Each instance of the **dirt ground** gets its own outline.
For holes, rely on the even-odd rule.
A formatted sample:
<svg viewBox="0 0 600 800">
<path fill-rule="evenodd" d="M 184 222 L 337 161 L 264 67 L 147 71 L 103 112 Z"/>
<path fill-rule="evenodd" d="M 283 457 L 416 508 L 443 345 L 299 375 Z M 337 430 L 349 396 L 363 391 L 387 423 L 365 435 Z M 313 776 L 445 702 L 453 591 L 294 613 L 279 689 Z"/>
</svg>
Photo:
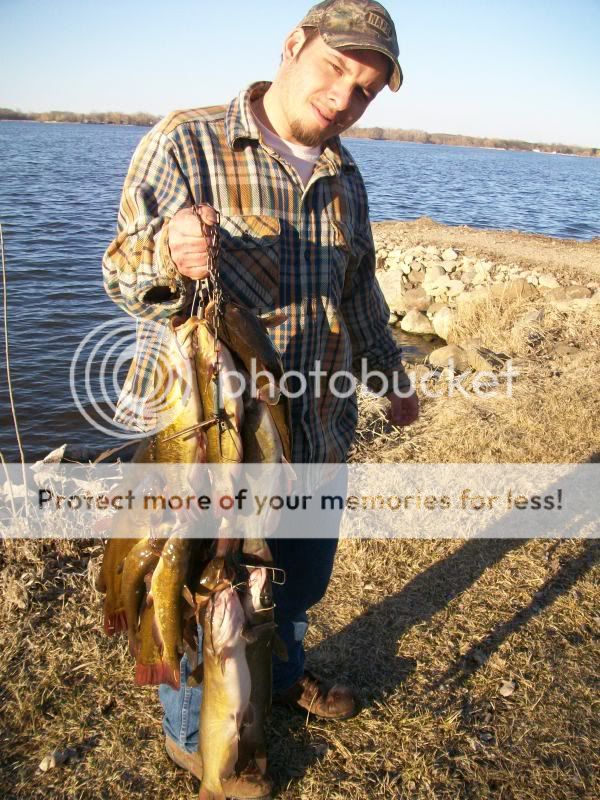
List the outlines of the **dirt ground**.
<svg viewBox="0 0 600 800">
<path fill-rule="evenodd" d="M 596 540 L 520 540 L 342 541 L 328 596 L 313 610 L 307 644 L 309 665 L 329 676 L 355 685 L 365 705 L 359 717 L 344 723 L 328 723 L 275 708 L 269 730 L 270 764 L 279 800 L 595 800 L 600 794 L 598 665 L 600 653 L 600 544 Z M 0 795 L 6 799 L 173 800 L 197 796 L 198 782 L 174 766 L 164 754 L 157 690 L 133 686 L 133 669 L 124 638 L 106 638 L 101 627 L 101 597 L 93 586 L 103 550 L 100 542 L 0 542 Z M 463 335 L 480 335 L 488 347 L 518 355 L 523 373 L 512 398 L 484 399 L 457 397 L 423 402 L 421 420 L 409 430 L 391 429 L 378 405 L 363 399 L 355 459 L 371 461 L 432 463 L 579 462 L 598 460 L 600 403 L 596 368 L 600 355 L 599 311 L 564 313 L 547 309 L 537 328 L 515 336 L 512 326 L 525 311 L 544 306 L 542 297 L 521 305 L 498 302 L 470 309 L 459 321 Z M 454 246 L 468 254 L 537 267 L 587 282 L 598 273 L 600 244 L 556 241 L 528 235 L 446 227 L 420 219 L 413 223 L 394 223 L 388 234 L 407 244 Z M 62 765 L 43 773 L 38 764 L 55 750 L 68 756 Z M 572 343 L 577 352 L 567 360 L 554 354 L 559 343 Z"/>
</svg>

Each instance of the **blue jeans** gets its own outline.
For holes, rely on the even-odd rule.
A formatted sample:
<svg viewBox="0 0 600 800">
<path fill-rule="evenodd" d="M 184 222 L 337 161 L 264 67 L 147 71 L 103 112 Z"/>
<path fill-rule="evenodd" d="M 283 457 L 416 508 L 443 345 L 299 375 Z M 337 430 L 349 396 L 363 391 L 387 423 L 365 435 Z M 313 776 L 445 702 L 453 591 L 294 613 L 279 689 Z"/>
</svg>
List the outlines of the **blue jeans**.
<svg viewBox="0 0 600 800">
<path fill-rule="evenodd" d="M 291 687 L 304 672 L 304 652 L 303 641 L 308 625 L 307 610 L 318 602 L 324 595 L 331 575 L 338 539 L 293 539 L 289 540 L 275 540 L 270 543 L 276 566 L 286 571 L 287 579 L 284 586 L 273 585 L 277 631 L 286 646 L 288 653 L 287 663 L 273 655 L 273 691 L 281 691 Z M 176 690 L 164 683 L 159 686 L 159 698 L 164 710 L 163 727 L 165 734 L 189 752 L 197 752 L 199 741 L 199 720 L 202 692 L 202 687 L 190 687 L 186 685 L 190 671 L 187 656 L 183 655 L 180 666 L 180 690 Z"/>
<path fill-rule="evenodd" d="M 338 542 L 338 538 L 290 539 L 269 539 L 275 566 L 286 571 L 286 584 L 273 586 L 277 632 L 287 649 L 288 659 L 286 663 L 273 654 L 273 691 L 278 692 L 290 688 L 303 673 L 305 654 L 303 642 L 308 626 L 307 611 L 323 597 L 327 588 L 331 575 Z M 159 698 L 164 710 L 163 727 L 165 734 L 189 752 L 197 752 L 199 743 L 199 721 L 202 692 L 202 687 L 187 687 L 186 682 L 191 671 L 185 654 L 180 663 L 180 689 L 176 690 L 164 683 L 159 686 Z M 329 484 L 321 491 L 346 495 L 345 475 Z M 339 527 L 342 511 L 328 511 L 328 532 L 334 532 Z M 284 516 L 282 520 L 283 530 L 289 531 L 294 522 Z M 199 636 L 200 660 L 201 656 L 201 636 Z"/>
</svg>

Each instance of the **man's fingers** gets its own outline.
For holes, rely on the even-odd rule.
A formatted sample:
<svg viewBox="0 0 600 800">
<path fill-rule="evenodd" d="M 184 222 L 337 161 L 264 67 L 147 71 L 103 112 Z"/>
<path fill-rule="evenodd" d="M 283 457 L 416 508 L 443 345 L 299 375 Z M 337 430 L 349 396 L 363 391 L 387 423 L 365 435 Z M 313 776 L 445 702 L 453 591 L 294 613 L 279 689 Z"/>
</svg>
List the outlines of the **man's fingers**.
<svg viewBox="0 0 600 800">
<path fill-rule="evenodd" d="M 169 224 L 169 250 L 174 263 L 180 273 L 193 280 L 200 280 L 207 277 L 208 249 L 208 242 L 203 232 L 200 220 L 192 208 L 183 208 L 175 214 Z M 198 212 L 202 220 L 207 224 L 213 224 L 217 222 L 217 213 L 210 205 L 198 206 Z"/>
<path fill-rule="evenodd" d="M 207 204 L 202 204 L 196 207 L 199 213 L 201 218 L 204 223 L 209 225 L 213 225 L 217 224 L 218 220 L 218 216 L 216 210 L 211 206 Z"/>
<path fill-rule="evenodd" d="M 208 277 L 208 271 L 206 267 L 179 267 L 179 272 L 186 277 L 193 280 L 202 280 Z"/>
</svg>

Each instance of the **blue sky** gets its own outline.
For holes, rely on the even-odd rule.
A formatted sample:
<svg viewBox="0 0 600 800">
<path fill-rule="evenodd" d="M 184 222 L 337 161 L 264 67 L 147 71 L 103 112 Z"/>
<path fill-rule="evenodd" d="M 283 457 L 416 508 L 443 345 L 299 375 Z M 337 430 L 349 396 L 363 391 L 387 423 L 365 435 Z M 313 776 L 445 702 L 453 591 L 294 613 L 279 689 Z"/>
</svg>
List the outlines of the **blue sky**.
<svg viewBox="0 0 600 800">
<path fill-rule="evenodd" d="M 169 4 L 155 0 L 0 0 L 0 106 L 36 111 L 59 109 L 76 111 L 111 110 L 163 114 L 172 110 L 224 102 L 253 80 L 271 78 L 277 69 L 282 41 L 307 10 L 311 2 L 271 0 L 206 2 L 185 0 Z M 360 124 L 596 146 L 600 144 L 600 0 L 491 0 L 420 1 L 390 0 L 385 4 L 396 22 L 405 82 L 397 96 L 385 90 L 365 114 Z"/>
</svg>

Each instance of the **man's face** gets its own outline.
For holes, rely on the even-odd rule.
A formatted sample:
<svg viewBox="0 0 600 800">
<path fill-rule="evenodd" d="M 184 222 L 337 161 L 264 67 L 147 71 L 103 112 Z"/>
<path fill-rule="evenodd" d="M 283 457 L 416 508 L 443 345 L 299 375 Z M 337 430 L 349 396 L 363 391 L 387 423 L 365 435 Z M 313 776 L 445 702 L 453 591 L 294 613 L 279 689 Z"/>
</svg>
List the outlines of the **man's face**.
<svg viewBox="0 0 600 800">
<path fill-rule="evenodd" d="M 283 137 L 306 146 L 316 146 L 353 125 L 362 115 L 370 103 L 387 83 L 389 62 L 383 54 L 370 50 L 340 51 L 329 47 L 319 35 L 303 47 L 304 31 L 296 30 L 286 40 L 282 65 L 279 76 L 281 112 L 285 118 L 287 130 Z"/>
</svg>

